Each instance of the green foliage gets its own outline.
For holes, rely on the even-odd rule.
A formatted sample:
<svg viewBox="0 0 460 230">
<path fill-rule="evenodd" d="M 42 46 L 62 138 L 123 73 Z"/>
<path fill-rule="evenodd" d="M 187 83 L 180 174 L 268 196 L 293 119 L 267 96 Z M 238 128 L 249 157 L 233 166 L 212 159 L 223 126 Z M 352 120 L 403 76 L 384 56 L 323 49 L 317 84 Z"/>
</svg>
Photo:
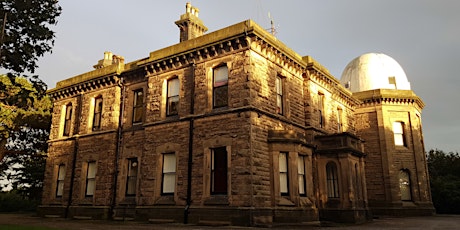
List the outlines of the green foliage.
<svg viewBox="0 0 460 230">
<path fill-rule="evenodd" d="M 36 200 L 27 199 L 13 190 L 14 191 L 6 192 L 1 192 L 0 195 L 0 212 L 9 212 L 28 211 L 35 211 L 36 208 L 38 204 Z"/>
<path fill-rule="evenodd" d="M 38 90 L 34 84 L 25 78 L 0 75 L 0 152 L 0 178 L 9 181 L 8 188 L 15 190 L 19 194 L 31 200 L 40 200 L 43 183 L 47 148 L 47 143 L 51 122 L 51 113 L 52 105 L 50 99 L 44 94 L 44 90 Z"/>
<path fill-rule="evenodd" d="M 440 150 L 430 150 L 427 156 L 428 164 L 428 168 L 430 175 L 430 180 L 433 203 L 438 214 L 439 213 L 460 214 L 460 157 L 458 153 L 445 153 Z"/>
<path fill-rule="evenodd" d="M 3 40 L 0 40 L 0 67 L 6 69 L 11 70 L 16 74 L 21 74 L 26 71 L 34 73 L 37 63 L 38 57 L 42 56 L 46 53 L 51 51 L 54 41 L 55 33 L 49 27 L 57 23 L 57 18 L 61 12 L 61 8 L 58 4 L 58 0 L 2 0 L 0 3 L 0 28 L 5 26 L 1 32 Z"/>
</svg>

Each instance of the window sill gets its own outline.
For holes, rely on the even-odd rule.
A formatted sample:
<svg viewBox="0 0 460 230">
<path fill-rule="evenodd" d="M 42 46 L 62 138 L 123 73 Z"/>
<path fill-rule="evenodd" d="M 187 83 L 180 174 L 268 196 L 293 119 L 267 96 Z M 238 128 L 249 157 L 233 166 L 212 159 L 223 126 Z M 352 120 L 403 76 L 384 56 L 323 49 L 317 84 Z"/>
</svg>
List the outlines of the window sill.
<svg viewBox="0 0 460 230">
<path fill-rule="evenodd" d="M 278 206 L 295 206 L 295 203 L 294 203 L 286 197 L 280 197 L 280 199 L 278 203 Z"/>
<path fill-rule="evenodd" d="M 156 199 L 155 205 L 176 205 L 176 202 L 174 200 L 174 196 L 164 196 L 160 197 L 157 201 Z"/>
<path fill-rule="evenodd" d="M 214 195 L 204 201 L 204 205 L 229 205 L 228 198 L 228 196 L 226 195 Z"/>
</svg>

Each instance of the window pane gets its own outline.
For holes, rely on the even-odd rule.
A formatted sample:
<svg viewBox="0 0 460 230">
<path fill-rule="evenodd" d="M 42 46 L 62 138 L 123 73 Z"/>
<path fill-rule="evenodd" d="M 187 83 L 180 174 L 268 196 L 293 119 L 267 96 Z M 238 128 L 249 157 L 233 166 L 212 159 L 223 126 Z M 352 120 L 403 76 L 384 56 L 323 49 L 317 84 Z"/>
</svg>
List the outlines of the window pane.
<svg viewBox="0 0 460 230">
<path fill-rule="evenodd" d="M 408 172 L 402 170 L 401 172 L 400 170 L 400 176 L 399 180 L 401 193 L 401 200 L 405 201 L 412 200 L 411 196 L 410 181 L 410 177 Z"/>
<path fill-rule="evenodd" d="M 281 194 L 287 194 L 288 192 L 288 178 L 287 173 L 281 173 L 280 171 L 280 190 Z"/>
<path fill-rule="evenodd" d="M 215 68 L 213 71 L 214 84 L 213 85 L 214 87 L 218 87 L 229 84 L 228 83 L 228 70 L 227 66 L 222 66 Z"/>
<path fill-rule="evenodd" d="M 96 162 L 90 162 L 89 161 L 88 166 L 87 178 L 95 178 L 96 172 Z"/>
<path fill-rule="evenodd" d="M 177 96 L 179 95 L 179 88 L 180 90 L 179 79 L 177 78 L 175 78 L 168 81 L 168 97 Z"/>
<path fill-rule="evenodd" d="M 333 163 L 329 163 L 326 165 L 327 183 L 327 193 L 329 198 L 337 198 L 339 197 L 338 178 L 336 165 Z"/>
<path fill-rule="evenodd" d="M 59 166 L 58 176 L 58 180 L 64 180 L 65 178 L 65 167 L 66 166 L 63 165 Z"/>
<path fill-rule="evenodd" d="M 302 195 L 306 194 L 305 193 L 305 184 L 304 175 L 298 175 L 299 190 L 299 194 Z"/>
<path fill-rule="evenodd" d="M 164 154 L 164 159 L 163 172 L 166 173 L 172 172 L 176 172 L 176 159 L 175 154 L 171 153 L 173 154 Z"/>
<path fill-rule="evenodd" d="M 178 114 L 179 96 L 174 96 L 172 97 L 168 97 L 167 102 L 167 115 L 174 115 Z"/>
<path fill-rule="evenodd" d="M 136 90 L 134 93 L 135 98 L 134 99 L 134 106 L 139 106 L 143 105 L 143 89 L 139 89 L 141 90 Z"/>
<path fill-rule="evenodd" d="M 91 179 L 87 181 L 86 194 L 87 196 L 91 196 L 94 195 L 95 185 L 95 180 L 93 179 Z"/>
<path fill-rule="evenodd" d="M 63 181 L 59 181 L 57 185 L 57 190 L 56 195 L 58 196 L 62 196 L 63 194 L 64 185 Z"/>
<path fill-rule="evenodd" d="M 402 123 L 400 122 L 394 122 L 393 125 L 393 132 L 396 133 L 401 134 L 403 131 L 402 127 Z"/>
<path fill-rule="evenodd" d="M 175 180 L 176 176 L 174 172 L 173 174 L 164 174 L 163 179 L 163 193 L 174 193 L 175 185 L 176 184 Z"/>
<path fill-rule="evenodd" d="M 128 179 L 127 183 L 127 187 L 126 194 L 129 195 L 133 195 L 135 194 L 136 184 L 136 178 L 131 177 L 129 178 Z"/>
<path fill-rule="evenodd" d="M 214 194 L 227 194 L 227 152 L 225 147 L 222 147 L 218 148 L 212 149 L 211 158 L 211 192 Z"/>
<path fill-rule="evenodd" d="M 214 107 L 220 107 L 227 106 L 228 102 L 228 87 L 227 85 L 216 88 L 215 88 L 213 93 L 214 93 L 213 97 Z"/>
<path fill-rule="evenodd" d="M 288 174 L 288 169 L 287 162 L 288 164 L 287 157 L 287 153 L 285 152 L 280 152 L 279 157 L 279 166 L 280 184 L 280 190 L 281 194 L 288 194 L 289 191 L 288 186 L 289 181 Z"/>
</svg>

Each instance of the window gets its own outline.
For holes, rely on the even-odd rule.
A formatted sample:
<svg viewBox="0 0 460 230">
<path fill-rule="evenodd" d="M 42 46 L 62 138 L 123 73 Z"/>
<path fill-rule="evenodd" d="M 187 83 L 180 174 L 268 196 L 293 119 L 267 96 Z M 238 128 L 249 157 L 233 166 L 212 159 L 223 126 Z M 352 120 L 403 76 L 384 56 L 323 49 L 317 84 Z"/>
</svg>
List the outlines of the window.
<svg viewBox="0 0 460 230">
<path fill-rule="evenodd" d="M 327 186 L 327 194 L 328 198 L 339 198 L 339 197 L 338 176 L 336 164 L 332 162 L 329 162 L 326 166 Z"/>
<path fill-rule="evenodd" d="M 288 153 L 286 152 L 280 152 L 279 155 L 279 166 L 280 186 L 280 191 L 281 195 L 289 195 L 289 188 L 288 183 L 289 185 L 288 168 Z"/>
<path fill-rule="evenodd" d="M 276 100 L 276 111 L 277 113 L 282 115 L 284 113 L 283 100 L 283 81 L 281 77 L 279 76 L 277 76 L 276 79 Z"/>
<path fill-rule="evenodd" d="M 404 201 L 411 201 L 412 199 L 411 194 L 410 179 L 410 175 L 408 171 L 403 169 L 399 173 L 399 182 L 401 194 L 401 200 Z"/>
<path fill-rule="evenodd" d="M 95 100 L 94 112 L 93 117 L 93 130 L 97 130 L 100 129 L 101 125 L 101 117 L 102 113 L 103 103 L 102 97 L 96 97 Z"/>
<path fill-rule="evenodd" d="M 166 110 L 166 116 L 177 115 L 178 113 L 179 99 L 180 83 L 178 78 L 174 78 L 167 81 L 167 98 L 166 105 L 167 109 Z"/>
<path fill-rule="evenodd" d="M 394 142 L 396 146 L 406 146 L 404 132 L 404 123 L 402 122 L 393 122 L 394 141 Z"/>
<path fill-rule="evenodd" d="M 324 128 L 325 127 L 324 112 L 324 94 L 320 93 L 318 95 L 318 108 L 319 120 L 319 124 L 320 128 Z"/>
<path fill-rule="evenodd" d="M 126 184 L 126 195 L 128 196 L 132 196 L 136 195 L 137 174 L 138 172 L 138 163 L 137 158 L 130 158 L 132 159 L 128 159 L 128 168 Z"/>
<path fill-rule="evenodd" d="M 59 165 L 58 167 L 58 171 L 56 187 L 56 197 L 61 197 L 63 196 L 64 184 L 66 169 L 65 170 L 65 165 Z"/>
<path fill-rule="evenodd" d="M 95 187 L 96 166 L 96 162 L 92 161 L 94 162 L 88 162 L 87 168 L 86 179 L 86 187 L 85 196 L 92 196 L 94 195 Z"/>
<path fill-rule="evenodd" d="M 226 65 L 222 65 L 217 67 L 213 69 L 213 108 L 215 108 L 224 107 L 228 105 L 228 68 Z"/>
<path fill-rule="evenodd" d="M 341 108 L 338 108 L 337 111 L 337 124 L 338 124 L 337 128 L 337 132 L 343 132 L 343 126 L 342 121 L 343 117 L 341 116 L 343 116 L 343 112 Z"/>
<path fill-rule="evenodd" d="M 165 195 L 170 195 L 174 194 L 176 181 L 176 157 L 174 153 L 165 153 L 167 154 L 163 154 L 163 160 L 162 181 L 162 194 Z"/>
<path fill-rule="evenodd" d="M 299 154 L 297 164 L 298 162 L 298 177 L 299 195 L 302 196 L 306 196 L 306 184 L 305 165 L 305 156 L 300 155 Z"/>
<path fill-rule="evenodd" d="M 134 91 L 133 113 L 132 119 L 132 123 L 141 123 L 143 120 L 144 96 L 143 89 L 139 89 Z"/>
<path fill-rule="evenodd" d="M 223 194 L 223 195 L 227 194 L 227 185 L 228 187 L 227 178 L 227 154 L 226 147 L 221 147 L 217 148 L 211 149 L 211 194 Z"/>
<path fill-rule="evenodd" d="M 70 103 L 66 105 L 65 112 L 64 125 L 63 136 L 69 136 L 70 134 L 71 127 L 72 109 L 72 104 Z"/>
</svg>

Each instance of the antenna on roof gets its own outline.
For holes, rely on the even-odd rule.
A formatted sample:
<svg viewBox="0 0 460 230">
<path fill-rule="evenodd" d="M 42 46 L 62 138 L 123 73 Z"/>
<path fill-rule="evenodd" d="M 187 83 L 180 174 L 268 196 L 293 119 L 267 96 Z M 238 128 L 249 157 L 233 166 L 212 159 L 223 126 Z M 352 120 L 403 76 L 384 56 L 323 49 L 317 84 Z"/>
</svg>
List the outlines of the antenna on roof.
<svg viewBox="0 0 460 230">
<path fill-rule="evenodd" d="M 277 33 L 276 28 L 274 24 L 274 20 L 269 11 L 268 14 L 268 18 L 270 19 L 270 23 L 271 25 L 270 29 L 268 29 L 273 36 L 276 36 Z"/>
</svg>

